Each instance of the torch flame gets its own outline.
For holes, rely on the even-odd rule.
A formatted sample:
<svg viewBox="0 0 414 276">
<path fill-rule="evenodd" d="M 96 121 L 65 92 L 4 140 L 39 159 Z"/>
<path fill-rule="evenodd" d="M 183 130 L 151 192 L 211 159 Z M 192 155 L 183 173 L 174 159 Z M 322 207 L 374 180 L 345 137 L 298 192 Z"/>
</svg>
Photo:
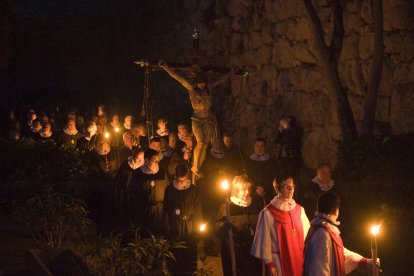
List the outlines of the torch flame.
<svg viewBox="0 0 414 276">
<path fill-rule="evenodd" d="M 206 228 L 207 224 L 205 223 L 203 224 L 201 224 L 199 228 L 200 231 L 203 232 L 207 229 Z"/>
<path fill-rule="evenodd" d="M 371 234 L 374 236 L 376 236 L 380 230 L 381 225 L 374 225 L 376 226 L 372 226 L 371 229 Z"/>
<path fill-rule="evenodd" d="M 105 138 L 109 138 L 110 134 L 107 132 L 105 132 L 104 136 Z"/>
<path fill-rule="evenodd" d="M 223 180 L 221 184 L 222 189 L 224 190 L 228 190 L 229 189 L 229 185 L 228 180 Z"/>
</svg>

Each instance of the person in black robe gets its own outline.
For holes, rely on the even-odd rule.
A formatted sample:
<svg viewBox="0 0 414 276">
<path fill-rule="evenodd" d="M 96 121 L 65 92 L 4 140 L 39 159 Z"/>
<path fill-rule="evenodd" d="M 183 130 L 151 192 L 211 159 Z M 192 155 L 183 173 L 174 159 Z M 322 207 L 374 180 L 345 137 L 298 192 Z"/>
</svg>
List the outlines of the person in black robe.
<svg viewBox="0 0 414 276">
<path fill-rule="evenodd" d="M 119 164 L 121 164 L 128 160 L 128 157 L 132 156 L 135 151 L 136 151 L 137 147 L 135 146 L 134 145 L 134 137 L 131 131 L 125 131 L 123 135 L 123 145 L 119 148 L 117 149 L 118 153 L 119 160 Z"/>
<path fill-rule="evenodd" d="M 168 167 L 171 159 L 175 151 L 169 147 L 168 142 L 168 136 L 161 136 L 163 137 L 159 137 L 160 141 L 160 153 L 162 157 L 162 158 L 159 164 L 160 168 L 162 168 L 167 174 L 169 183 L 172 179 L 168 172 Z"/>
<path fill-rule="evenodd" d="M 200 197 L 198 190 L 190 181 L 189 170 L 185 165 L 178 165 L 176 168 L 175 178 L 170 185 L 166 188 L 164 204 L 165 227 L 167 231 L 167 235 L 174 241 L 182 241 L 186 243 L 186 248 L 180 248 L 172 250 L 177 262 L 169 263 L 169 270 L 174 275 L 191 275 L 197 270 L 197 232 L 202 223 L 202 211 Z"/>
<path fill-rule="evenodd" d="M 276 135 L 275 143 L 279 145 L 279 148 L 277 156 L 278 161 L 279 161 L 282 173 L 290 175 L 296 179 L 300 176 L 301 159 L 301 155 L 302 139 L 301 132 L 299 128 L 296 123 L 296 118 L 289 116 L 284 118 L 280 122 L 277 137 Z"/>
<path fill-rule="evenodd" d="M 250 251 L 253 241 L 257 222 L 260 211 L 263 209 L 263 202 L 256 193 L 251 193 L 251 182 L 246 175 L 242 175 L 233 177 L 229 206 L 230 210 L 231 222 L 227 221 L 226 205 L 222 204 L 216 217 L 215 231 L 222 239 L 221 257 L 223 270 L 224 275 L 232 275 L 228 230 L 231 228 L 233 233 L 234 248 L 237 267 L 237 275 L 261 275 L 262 266 L 261 261 L 250 255 Z"/>
<path fill-rule="evenodd" d="M 273 180 L 274 176 L 277 172 L 276 164 L 269 154 L 266 153 L 266 141 L 263 137 L 259 137 L 255 139 L 254 148 L 254 153 L 249 156 L 246 161 L 246 171 L 254 186 L 256 193 L 263 198 L 265 202 L 269 202 L 274 197 Z"/>
<path fill-rule="evenodd" d="M 97 127 L 95 123 L 96 122 L 90 121 L 86 124 L 86 129 L 87 135 L 82 137 L 78 139 L 76 147 L 81 151 L 84 152 L 88 152 L 92 151 L 95 147 L 96 143 L 96 139 Z"/>
<path fill-rule="evenodd" d="M 310 218 L 315 213 L 316 209 L 316 205 L 319 195 L 324 192 L 332 191 L 336 193 L 336 194 L 340 194 L 340 191 L 334 180 L 332 178 L 332 167 L 326 163 L 321 163 L 317 168 L 316 172 L 316 176 L 310 181 L 303 186 L 301 192 L 301 201 L 303 202 L 303 206 L 307 212 L 307 214 Z"/>
<path fill-rule="evenodd" d="M 76 129 L 76 125 L 75 120 L 74 118 L 69 118 L 65 127 L 58 138 L 58 145 L 59 145 L 65 148 L 76 148 L 77 142 L 83 135 Z"/>
<path fill-rule="evenodd" d="M 52 130 L 52 128 L 51 123 L 47 122 L 46 121 L 43 125 L 42 129 L 39 132 L 38 142 L 54 142 L 55 140 L 55 136 Z"/>
<path fill-rule="evenodd" d="M 41 123 L 39 119 L 35 119 L 34 121 L 33 119 L 32 125 L 30 129 L 30 131 L 26 137 L 36 142 L 39 141 L 40 136 L 39 135 L 40 130 L 41 132 L 42 127 Z"/>
<path fill-rule="evenodd" d="M 245 164 L 244 155 L 239 145 L 235 145 L 233 135 L 229 133 L 224 133 L 223 136 L 223 146 L 224 144 L 223 150 L 225 158 L 225 166 L 226 171 L 232 176 L 239 175 L 245 172 L 246 168 L 245 169 Z"/>
<path fill-rule="evenodd" d="M 150 142 L 147 135 L 146 125 L 143 123 L 136 123 L 138 124 L 133 124 L 132 128 L 132 132 L 134 136 L 135 140 L 135 146 L 139 146 L 142 150 L 146 151 L 149 147 L 149 142 Z"/>
<path fill-rule="evenodd" d="M 132 220 L 135 226 L 140 226 L 149 230 L 151 233 L 156 234 L 162 233 L 163 223 L 163 210 L 165 190 L 168 184 L 166 174 L 159 166 L 160 159 L 160 154 L 156 151 L 152 149 L 148 149 L 145 153 L 145 164 L 142 166 L 133 173 L 131 184 L 132 188 L 132 194 L 134 205 L 134 209 L 136 211 Z"/>
<path fill-rule="evenodd" d="M 93 165 L 95 166 L 97 173 L 96 180 L 92 186 L 91 195 L 91 212 L 94 212 L 95 216 L 94 217 L 99 231 L 104 233 L 113 230 L 114 217 L 115 211 L 113 207 L 115 190 L 115 179 L 119 165 L 118 164 L 118 160 L 117 151 L 111 149 L 108 139 L 101 135 L 97 135 L 95 149 L 91 152 Z"/>
<path fill-rule="evenodd" d="M 120 122 L 118 114 L 114 114 L 110 123 L 108 126 L 108 134 L 109 132 L 111 138 L 110 143 L 112 148 L 118 148 L 123 145 L 123 133 L 125 132 L 124 128 Z"/>
<path fill-rule="evenodd" d="M 127 160 L 122 163 L 117 173 L 116 181 L 115 203 L 117 210 L 117 216 L 119 225 L 121 229 L 129 228 L 132 224 L 134 213 L 136 210 L 134 208 L 134 203 L 131 201 L 135 198 L 132 195 L 132 185 L 131 183 L 134 171 L 135 171 L 144 164 L 144 153 L 142 150 L 138 150 L 131 155 Z"/>
<path fill-rule="evenodd" d="M 178 150 L 174 151 L 174 153 L 171 158 L 169 162 L 168 169 L 168 174 L 171 179 L 175 178 L 175 170 L 178 165 L 184 165 L 188 168 L 190 169 L 192 165 L 192 157 L 193 141 L 192 139 L 188 139 L 183 147 Z"/>
</svg>

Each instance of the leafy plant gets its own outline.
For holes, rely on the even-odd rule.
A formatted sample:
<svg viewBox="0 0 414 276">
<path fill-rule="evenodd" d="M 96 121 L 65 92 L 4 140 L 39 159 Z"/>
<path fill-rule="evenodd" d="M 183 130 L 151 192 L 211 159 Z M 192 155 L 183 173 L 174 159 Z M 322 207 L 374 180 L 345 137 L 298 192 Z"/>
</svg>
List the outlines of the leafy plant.
<svg viewBox="0 0 414 276">
<path fill-rule="evenodd" d="M 33 238 L 37 241 L 45 242 L 49 248 L 61 248 L 71 239 L 75 238 L 77 234 L 75 233 L 82 233 L 86 226 L 92 223 L 87 217 L 87 214 L 84 202 L 78 199 L 71 198 L 59 193 L 52 193 L 54 194 L 39 195 L 30 199 L 16 211 L 16 217 L 22 219 L 31 232 Z"/>
<path fill-rule="evenodd" d="M 83 251 L 88 264 L 96 275 L 170 275 L 166 265 L 167 260 L 175 261 L 175 257 L 171 251 L 171 249 L 184 247 L 184 243 L 171 241 L 159 236 L 150 235 L 144 238 L 139 234 L 139 230 L 134 230 L 116 235 L 112 235 L 106 238 L 98 237 L 82 245 L 81 251 Z"/>
<path fill-rule="evenodd" d="M 195 275 L 200 276 L 206 276 L 213 275 L 213 271 L 212 267 L 208 264 L 207 257 L 208 256 L 201 256 L 200 259 L 201 263 L 201 267 L 196 270 Z"/>
</svg>

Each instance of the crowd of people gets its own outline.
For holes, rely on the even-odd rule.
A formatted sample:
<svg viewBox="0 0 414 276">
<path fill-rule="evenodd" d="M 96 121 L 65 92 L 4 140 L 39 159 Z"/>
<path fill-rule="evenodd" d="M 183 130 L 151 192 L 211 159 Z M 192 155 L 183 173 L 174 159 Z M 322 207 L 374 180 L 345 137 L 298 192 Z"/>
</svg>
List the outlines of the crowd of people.
<svg viewBox="0 0 414 276">
<path fill-rule="evenodd" d="M 103 105 L 99 105 L 97 113 L 86 120 L 81 114 L 71 111 L 62 120 L 51 114 L 29 110 L 26 122 L 20 122 L 12 111 L 9 117 L 9 139 L 30 139 L 38 143 L 54 143 L 65 148 L 73 148 L 91 156 L 91 161 L 97 172 L 96 178 L 87 196 L 87 205 L 100 233 L 118 232 L 138 227 L 156 234 L 166 235 L 175 240 L 186 242 L 187 248 L 174 249 L 177 262 L 170 265 L 171 273 L 179 275 L 196 271 L 197 243 L 200 234 L 198 230 L 200 225 L 207 223 L 215 234 L 222 239 L 221 254 L 224 274 L 232 276 L 228 230 L 232 230 L 236 255 L 237 275 L 260 275 L 263 268 L 271 275 L 344 275 L 355 268 L 372 266 L 372 261 L 344 248 L 338 230 L 339 197 L 340 191 L 332 178 L 332 167 L 325 163 L 319 166 L 313 179 L 303 183 L 299 181 L 301 162 L 301 144 L 300 132 L 293 117 L 288 116 L 281 120 L 274 142 L 278 147 L 277 155 L 273 158 L 267 151 L 268 141 L 262 137 L 257 137 L 252 146 L 251 152 L 238 146 L 232 134 L 228 132 L 223 133 L 220 146 L 210 145 L 204 160 L 194 178 L 193 153 L 198 141 L 185 122 L 180 123 L 171 129 L 166 118 L 159 118 L 153 135 L 149 135 L 149 123 L 138 121 L 131 115 L 125 116 L 123 122 L 118 114 L 112 114 L 110 119 Z M 225 178 L 231 180 L 230 194 L 221 193 L 216 189 L 218 182 Z M 224 203 L 227 197 L 229 203 L 230 221 Z M 316 210 L 316 218 L 309 222 L 308 217 L 314 216 Z M 293 199 L 294 195 L 300 204 Z"/>
</svg>

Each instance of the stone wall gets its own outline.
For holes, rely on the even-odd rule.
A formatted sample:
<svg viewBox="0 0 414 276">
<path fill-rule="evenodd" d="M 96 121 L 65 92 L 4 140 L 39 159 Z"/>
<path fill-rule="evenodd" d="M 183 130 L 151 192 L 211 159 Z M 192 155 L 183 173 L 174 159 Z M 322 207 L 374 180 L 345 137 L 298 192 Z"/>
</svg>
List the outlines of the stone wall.
<svg viewBox="0 0 414 276">
<path fill-rule="evenodd" d="M 175 2 L 180 4 L 158 11 L 158 33 L 163 36 L 164 50 L 156 46 L 151 48 L 155 53 L 172 57 L 168 52 L 173 53 L 190 45 L 190 36 L 192 27 L 197 25 L 201 39 L 201 47 L 207 50 L 209 64 L 231 67 L 245 67 L 250 73 L 249 77 L 233 76 L 230 84 L 231 92 L 219 94 L 224 106 L 220 115 L 225 130 L 234 131 L 243 145 L 250 150 L 253 139 L 258 136 L 264 136 L 272 143 L 280 117 L 286 114 L 295 116 L 303 129 L 303 160 L 308 167 L 315 167 L 320 161 L 336 163 L 336 143 L 342 138 L 335 110 L 330 103 L 332 95 L 325 87 L 325 80 L 318 65 L 317 55 L 311 45 L 312 38 L 302 0 L 188 0 Z M 378 131 L 383 133 L 385 129 L 390 129 L 393 134 L 414 131 L 414 10 L 412 1 L 404 0 L 384 0 L 384 34 L 385 54 L 384 65 L 376 116 Z M 352 0 L 343 2 L 345 36 L 339 68 L 342 84 L 348 93 L 355 119 L 360 129 L 363 116 L 363 104 L 372 56 L 373 40 L 371 7 L 369 0 Z M 330 40 L 333 28 L 332 15 L 328 0 L 319 0 L 316 8 L 323 25 L 326 41 Z M 275 148 L 270 142 L 269 149 L 274 152 Z M 169 45 L 165 50 L 167 40 Z"/>
</svg>

